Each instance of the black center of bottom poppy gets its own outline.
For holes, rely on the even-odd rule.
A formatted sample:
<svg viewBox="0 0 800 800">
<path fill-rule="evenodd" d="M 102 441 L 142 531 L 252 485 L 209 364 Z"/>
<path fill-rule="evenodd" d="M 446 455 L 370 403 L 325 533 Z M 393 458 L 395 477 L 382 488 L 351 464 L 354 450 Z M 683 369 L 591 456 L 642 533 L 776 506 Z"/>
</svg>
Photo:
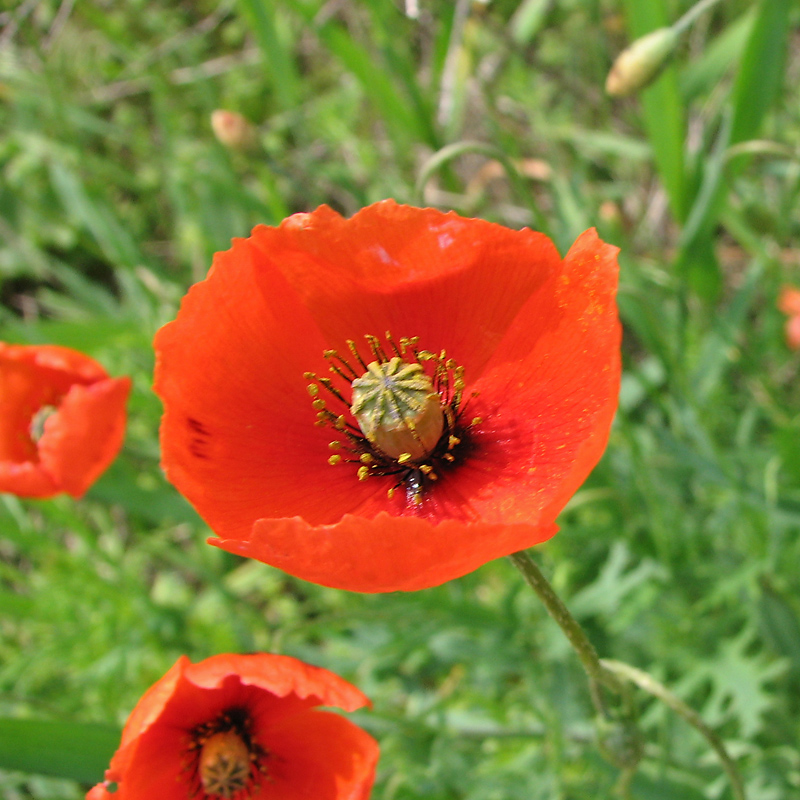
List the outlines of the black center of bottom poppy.
<svg viewBox="0 0 800 800">
<path fill-rule="evenodd" d="M 418 348 L 418 337 L 402 338 L 397 343 L 387 331 L 385 346 L 375 335 L 364 336 L 372 358 L 364 360 L 354 341 L 346 340 L 352 358 L 344 358 L 335 349 L 324 352 L 332 377 L 320 377 L 313 373 L 305 373 L 313 405 L 317 412 L 317 425 L 334 428 L 338 437 L 328 445 L 336 452 L 327 459 L 331 465 L 348 464 L 357 465 L 356 475 L 359 480 L 383 476 L 395 477 L 395 483 L 387 490 L 390 498 L 399 490 L 405 490 L 407 505 L 412 508 L 420 508 L 426 495 L 440 478 L 464 459 L 471 448 L 472 429 L 483 421 L 478 416 L 467 421 L 463 369 L 442 350 L 439 354 Z"/>
<path fill-rule="evenodd" d="M 183 767 L 191 789 L 190 796 L 204 800 L 242 800 L 249 798 L 267 771 L 266 766 L 267 753 L 253 739 L 251 731 L 252 723 L 248 710 L 240 708 L 231 708 L 212 720 L 197 726 L 189 732 L 188 763 Z"/>
</svg>

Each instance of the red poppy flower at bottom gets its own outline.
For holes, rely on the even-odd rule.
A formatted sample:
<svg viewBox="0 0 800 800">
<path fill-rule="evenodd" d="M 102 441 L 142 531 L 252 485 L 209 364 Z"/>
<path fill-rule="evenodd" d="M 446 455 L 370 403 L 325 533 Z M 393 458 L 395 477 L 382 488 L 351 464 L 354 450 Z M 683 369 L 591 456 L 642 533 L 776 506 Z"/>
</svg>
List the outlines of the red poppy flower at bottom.
<svg viewBox="0 0 800 800">
<path fill-rule="evenodd" d="M 268 654 L 237 655 L 221 654 L 193 665 L 185 655 L 140 699 L 124 727 L 121 744 L 106 772 L 106 783 L 96 785 L 87 795 L 87 800 L 299 800 L 366 800 L 371 790 L 379 751 L 376 741 L 363 730 L 338 714 L 316 710 L 317 706 L 335 706 L 351 712 L 370 703 L 359 690 L 335 674 L 287 656 Z"/>
</svg>

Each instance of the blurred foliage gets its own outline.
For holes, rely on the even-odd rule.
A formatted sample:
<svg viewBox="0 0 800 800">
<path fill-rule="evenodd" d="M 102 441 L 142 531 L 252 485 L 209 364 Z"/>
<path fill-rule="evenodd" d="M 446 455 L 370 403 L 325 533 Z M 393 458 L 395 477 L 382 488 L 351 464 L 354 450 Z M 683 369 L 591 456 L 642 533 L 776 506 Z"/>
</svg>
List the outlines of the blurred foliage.
<svg viewBox="0 0 800 800">
<path fill-rule="evenodd" d="M 383 753 L 375 796 L 389 800 L 576 800 L 611 796 L 617 776 L 595 751 L 586 685 L 573 653 L 509 564 L 501 560 L 446 586 L 412 594 L 361 596 L 313 586 L 206 546 L 208 531 L 158 471 L 159 404 L 150 390 L 153 332 L 174 315 L 188 284 L 203 277 L 214 253 L 259 224 L 326 202 L 346 214 L 383 197 L 450 208 L 513 226 L 544 228 L 563 250 L 589 225 L 621 248 L 625 370 L 620 407 L 607 455 L 561 517 L 562 533 L 534 554 L 603 654 L 650 670 L 704 714 L 723 736 L 744 773 L 750 800 L 800 799 L 800 356 L 787 350 L 774 300 L 783 282 L 800 283 L 800 8 L 789 0 L 728 0 L 696 22 L 671 66 L 640 97 L 611 101 L 601 90 L 612 59 L 629 40 L 678 17 L 692 5 L 684 0 L 405 0 L 233 0 L 172 3 L 161 0 L 25 0 L 0 6 L 0 322 L 4 341 L 57 343 L 83 350 L 135 382 L 125 452 L 82 502 L 0 500 L 0 717 L 120 725 L 142 692 L 184 652 L 196 661 L 217 652 L 265 649 L 291 654 L 342 673 L 373 697 L 375 710 L 355 716 L 380 739 Z M 730 797 L 722 773 L 704 742 L 660 706 L 641 698 L 648 753 L 630 792 L 643 800 Z M 80 784 L 0 771 L 0 795 L 9 798 L 81 798 Z M 209 115 L 219 107 L 242 113 L 258 130 L 256 146 L 230 151 L 213 137 Z M 485 153 L 502 152 L 506 167 Z"/>
</svg>

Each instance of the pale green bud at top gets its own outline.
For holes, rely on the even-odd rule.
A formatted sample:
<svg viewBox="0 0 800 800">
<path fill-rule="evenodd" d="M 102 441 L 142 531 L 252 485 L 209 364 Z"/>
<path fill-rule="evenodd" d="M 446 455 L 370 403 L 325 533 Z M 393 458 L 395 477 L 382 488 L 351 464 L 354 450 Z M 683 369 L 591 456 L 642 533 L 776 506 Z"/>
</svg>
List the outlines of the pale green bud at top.
<svg viewBox="0 0 800 800">
<path fill-rule="evenodd" d="M 679 33 L 674 27 L 664 27 L 656 30 L 636 40 L 617 57 L 607 77 L 605 88 L 607 93 L 612 96 L 627 96 L 645 87 L 655 79 L 673 52 L 679 40 Z"/>
<path fill-rule="evenodd" d="M 396 356 L 385 362 L 370 362 L 365 374 L 352 382 L 352 401 L 351 410 L 366 438 L 390 458 L 418 461 L 427 457 L 437 445 L 444 428 L 444 416 L 439 395 L 435 392 L 430 378 L 419 363 L 408 363 Z"/>
</svg>

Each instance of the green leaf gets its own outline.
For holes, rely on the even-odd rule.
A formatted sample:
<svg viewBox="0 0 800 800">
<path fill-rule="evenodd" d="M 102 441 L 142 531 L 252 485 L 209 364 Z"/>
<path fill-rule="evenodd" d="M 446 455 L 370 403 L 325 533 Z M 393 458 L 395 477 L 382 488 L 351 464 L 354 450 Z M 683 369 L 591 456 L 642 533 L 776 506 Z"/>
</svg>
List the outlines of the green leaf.
<svg viewBox="0 0 800 800">
<path fill-rule="evenodd" d="M 680 83 L 683 96 L 686 103 L 716 87 L 735 62 L 740 58 L 748 40 L 755 20 L 755 7 L 752 7 L 738 19 L 730 24 L 715 38 L 707 43 L 701 55 L 683 70 Z"/>
<path fill-rule="evenodd" d="M 644 109 L 644 122 L 653 151 L 654 160 L 660 177 L 669 198 L 670 206 L 677 219 L 684 220 L 688 208 L 685 182 L 684 147 L 685 116 L 679 90 L 678 75 L 675 66 L 668 66 L 655 83 L 641 93 L 641 98 Z M 664 0 L 651 0 L 645 3 L 638 0 L 625 0 L 626 19 L 631 38 L 636 39 L 660 27 L 667 26 L 670 22 Z"/>
<path fill-rule="evenodd" d="M 292 54 L 285 46 L 276 25 L 276 9 L 272 0 L 240 0 L 239 5 L 242 13 L 254 34 L 262 51 L 263 61 L 271 73 L 273 90 L 281 109 L 286 110 L 294 107 L 299 99 L 299 82 Z"/>
<path fill-rule="evenodd" d="M 782 85 L 787 44 L 791 28 L 788 23 L 788 14 L 792 4 L 791 0 L 762 0 L 755 23 L 747 43 L 733 91 L 733 119 L 731 129 L 731 145 L 754 137 L 760 128 L 763 119 L 776 97 Z"/>
<path fill-rule="evenodd" d="M 121 735 L 120 729 L 112 726 L 82 723 L 23 719 L 0 719 L 0 768 L 69 779 L 89 784 L 101 781 L 112 756 L 119 744 Z"/>
</svg>

